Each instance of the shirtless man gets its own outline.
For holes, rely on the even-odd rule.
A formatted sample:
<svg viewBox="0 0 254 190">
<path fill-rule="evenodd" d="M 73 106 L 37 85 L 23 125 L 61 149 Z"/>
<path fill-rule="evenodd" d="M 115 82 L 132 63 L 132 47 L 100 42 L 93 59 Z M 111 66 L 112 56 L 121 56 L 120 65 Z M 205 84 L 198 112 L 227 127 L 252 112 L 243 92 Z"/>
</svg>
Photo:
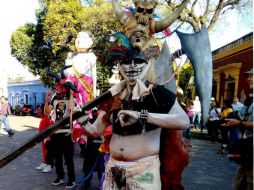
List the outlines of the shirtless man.
<svg viewBox="0 0 254 190">
<path fill-rule="evenodd" d="M 146 82 L 146 77 L 150 64 L 142 54 L 137 54 L 133 53 L 118 63 L 119 69 L 124 80 L 110 89 L 114 91 L 120 92 L 111 99 L 100 106 L 98 112 L 99 114 L 97 120 L 91 125 L 86 125 L 85 130 L 96 137 L 102 134 L 109 122 L 113 123 L 113 133 L 110 145 L 110 151 L 111 157 L 106 167 L 106 177 L 103 185 L 103 189 L 136 189 L 157 190 L 161 189 L 159 152 L 160 148 L 160 140 L 161 128 L 176 129 L 186 129 L 189 124 L 188 117 L 179 105 L 174 94 L 162 86 L 156 85 Z"/>
</svg>

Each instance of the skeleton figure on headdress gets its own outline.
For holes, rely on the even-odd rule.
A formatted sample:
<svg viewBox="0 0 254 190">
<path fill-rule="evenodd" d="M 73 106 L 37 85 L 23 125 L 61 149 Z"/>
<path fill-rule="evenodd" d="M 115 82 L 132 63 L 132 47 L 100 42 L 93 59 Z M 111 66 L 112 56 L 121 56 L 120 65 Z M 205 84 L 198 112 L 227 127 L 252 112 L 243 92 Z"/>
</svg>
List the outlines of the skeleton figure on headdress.
<svg viewBox="0 0 254 190">
<path fill-rule="evenodd" d="M 77 103 L 82 106 L 83 105 L 92 99 L 96 96 L 96 85 L 97 81 L 96 70 L 96 57 L 94 53 L 89 49 L 91 49 L 93 44 L 93 40 L 91 34 L 88 32 L 83 31 L 78 33 L 77 38 L 75 41 L 75 46 L 77 50 L 77 52 L 69 53 L 67 58 L 66 61 L 65 65 L 71 65 L 73 66 L 65 71 L 65 72 L 68 76 L 67 77 L 74 83 L 77 88 L 79 92 L 77 99 Z"/>
</svg>

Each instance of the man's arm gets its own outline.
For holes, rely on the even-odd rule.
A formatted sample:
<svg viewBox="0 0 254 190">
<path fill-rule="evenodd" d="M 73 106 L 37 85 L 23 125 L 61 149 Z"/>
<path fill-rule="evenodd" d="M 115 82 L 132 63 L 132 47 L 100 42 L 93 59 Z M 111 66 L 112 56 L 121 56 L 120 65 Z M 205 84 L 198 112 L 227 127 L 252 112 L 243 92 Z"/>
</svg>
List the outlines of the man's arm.
<svg viewBox="0 0 254 190">
<path fill-rule="evenodd" d="M 168 114 L 164 114 L 150 113 L 147 115 L 149 116 L 147 122 L 164 128 L 175 129 L 187 129 L 189 126 L 189 119 L 187 115 L 184 111 L 179 104 L 177 100 L 175 100 L 175 102 Z"/>
<path fill-rule="evenodd" d="M 50 115 L 51 112 L 53 108 L 53 106 L 49 104 L 50 100 L 50 96 L 51 92 L 49 90 L 46 94 L 45 100 L 44 111 L 44 115 Z"/>
<path fill-rule="evenodd" d="M 253 128 L 253 121 L 243 121 L 235 119 L 226 119 L 224 120 L 228 122 L 225 123 L 225 126 L 233 127 L 238 126 L 240 126 L 248 128 Z"/>
<path fill-rule="evenodd" d="M 98 113 L 98 115 L 96 119 L 93 124 L 90 124 L 89 122 L 85 125 L 83 125 L 84 128 L 86 132 L 93 136 L 93 137 L 97 137 L 101 136 L 106 128 L 106 127 L 108 124 L 107 122 L 103 120 L 103 116 L 107 113 L 105 111 L 101 110 L 99 110 Z M 78 119 L 78 122 L 82 124 L 82 119 Z"/>
<path fill-rule="evenodd" d="M 175 100 L 175 102 L 169 113 L 165 114 L 155 113 L 148 113 L 147 116 L 147 123 L 153 124 L 158 126 L 160 127 L 172 129 L 184 129 L 188 128 L 189 124 L 189 119 L 187 115 L 183 110 L 179 104 L 177 100 Z M 126 110 L 122 110 L 118 113 L 119 121 L 120 119 L 120 124 L 124 127 L 126 127 L 135 123 L 139 122 L 141 113 L 136 111 Z"/>
</svg>

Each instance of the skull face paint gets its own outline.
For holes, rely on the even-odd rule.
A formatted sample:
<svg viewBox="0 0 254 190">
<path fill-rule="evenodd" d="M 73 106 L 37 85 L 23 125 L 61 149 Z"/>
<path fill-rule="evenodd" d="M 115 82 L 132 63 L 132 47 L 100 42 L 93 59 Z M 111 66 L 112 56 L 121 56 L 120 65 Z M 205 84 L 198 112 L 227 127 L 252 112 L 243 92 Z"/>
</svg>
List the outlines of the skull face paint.
<svg viewBox="0 0 254 190">
<path fill-rule="evenodd" d="M 119 66 L 119 69 L 121 73 L 126 80 L 132 80 L 141 79 L 146 75 L 147 71 L 147 69 L 148 65 L 146 61 L 141 59 L 129 59 L 121 62 Z"/>
</svg>

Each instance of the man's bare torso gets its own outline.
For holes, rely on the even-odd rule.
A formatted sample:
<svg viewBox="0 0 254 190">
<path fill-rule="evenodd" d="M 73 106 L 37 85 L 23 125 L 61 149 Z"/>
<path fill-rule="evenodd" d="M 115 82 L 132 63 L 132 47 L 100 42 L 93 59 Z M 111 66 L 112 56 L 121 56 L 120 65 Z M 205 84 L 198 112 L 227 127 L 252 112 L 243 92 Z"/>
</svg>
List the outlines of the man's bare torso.
<svg viewBox="0 0 254 190">
<path fill-rule="evenodd" d="M 124 136 L 113 134 L 110 144 L 110 150 L 112 158 L 116 160 L 123 161 L 134 161 L 145 157 L 154 155 L 158 155 L 160 146 L 160 136 L 161 128 L 158 128 L 158 129 L 147 132 L 143 134 Z"/>
</svg>

